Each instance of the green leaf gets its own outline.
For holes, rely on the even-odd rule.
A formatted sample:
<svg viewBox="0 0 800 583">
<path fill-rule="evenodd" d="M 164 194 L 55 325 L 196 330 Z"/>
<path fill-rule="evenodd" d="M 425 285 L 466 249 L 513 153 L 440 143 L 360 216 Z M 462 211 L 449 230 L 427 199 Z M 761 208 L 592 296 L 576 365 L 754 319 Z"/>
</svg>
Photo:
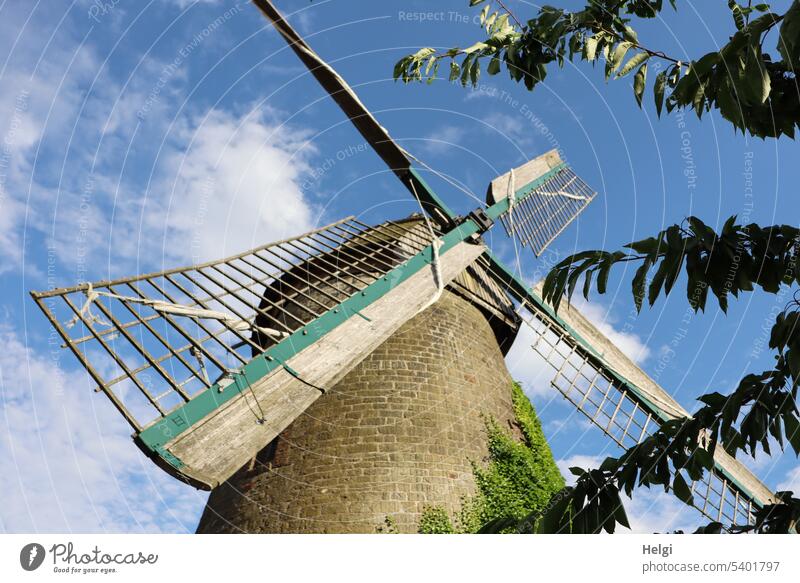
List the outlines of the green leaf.
<svg viewBox="0 0 800 583">
<path fill-rule="evenodd" d="M 478 58 L 475 58 L 470 68 L 469 73 L 470 80 L 473 86 L 473 87 L 477 86 L 480 75 L 480 62 Z"/>
<path fill-rule="evenodd" d="M 637 103 L 641 109 L 642 100 L 646 85 L 647 63 L 644 63 L 637 72 L 634 78 L 634 92 Z"/>
<path fill-rule="evenodd" d="M 643 301 L 645 294 L 646 276 L 652 264 L 648 258 L 638 269 L 632 281 L 632 291 L 637 312 L 641 311 Z"/>
<path fill-rule="evenodd" d="M 648 301 L 651 306 L 654 304 L 660 292 L 668 272 L 668 263 L 665 258 L 661 262 L 648 288 Z"/>
<path fill-rule="evenodd" d="M 787 357 L 789 368 L 794 379 L 796 383 L 800 381 L 800 348 L 796 348 L 788 351 Z"/>
<path fill-rule="evenodd" d="M 628 42 L 620 42 L 610 54 L 606 68 L 606 80 L 608 80 L 613 72 L 617 69 L 622 62 L 627 52 L 632 45 Z"/>
<path fill-rule="evenodd" d="M 693 454 L 696 458 L 702 465 L 705 469 L 710 470 L 714 465 L 714 460 L 712 455 L 706 450 L 702 448 L 698 448 L 694 450 Z"/>
<path fill-rule="evenodd" d="M 584 298 L 588 300 L 591 288 L 592 278 L 594 271 L 592 270 L 588 270 L 585 275 L 584 278 L 583 294 Z"/>
<path fill-rule="evenodd" d="M 616 504 L 614 515 L 615 521 L 627 528 L 630 528 L 630 524 L 624 507 L 617 491 L 614 495 Z"/>
<path fill-rule="evenodd" d="M 705 87 L 702 83 L 698 87 L 692 100 L 692 105 L 699 119 L 701 117 L 703 112 L 706 101 L 705 91 Z"/>
<path fill-rule="evenodd" d="M 745 19 L 741 8 L 738 3 L 733 0 L 729 0 L 728 5 L 731 10 L 735 25 L 738 30 L 742 30 L 745 26 Z"/>
<path fill-rule="evenodd" d="M 660 117 L 662 109 L 666 84 L 666 71 L 661 71 L 656 77 L 654 85 L 654 98 L 658 117 Z"/>
<path fill-rule="evenodd" d="M 649 56 L 646 52 L 639 52 L 629 59 L 625 65 L 620 70 L 615 78 L 620 78 L 625 76 L 638 66 L 648 60 Z"/>
<path fill-rule="evenodd" d="M 783 417 L 785 435 L 787 440 L 791 445 L 797 456 L 800 455 L 800 422 L 794 412 L 787 411 L 783 413 L 782 419 Z"/>
<path fill-rule="evenodd" d="M 484 25 L 488 35 L 492 33 L 491 32 L 497 20 L 498 14 L 497 12 L 494 12 L 484 21 Z"/>
<path fill-rule="evenodd" d="M 489 48 L 489 45 L 483 42 L 479 41 L 467 48 L 463 49 L 463 53 L 469 55 L 473 53 L 484 49 Z"/>
<path fill-rule="evenodd" d="M 571 300 L 573 294 L 579 278 L 583 272 L 593 265 L 593 260 L 589 258 L 571 271 L 567 281 L 567 294 L 568 300 Z"/>
<path fill-rule="evenodd" d="M 597 37 L 590 37 L 585 40 L 584 45 L 583 53 L 584 57 L 587 61 L 591 62 L 595 60 L 598 41 Z"/>
<path fill-rule="evenodd" d="M 667 257 L 665 257 L 664 262 L 668 264 L 668 270 L 665 278 L 664 287 L 665 295 L 669 294 L 680 272 L 683 262 L 683 249 L 679 248 L 670 248 Z"/>
<path fill-rule="evenodd" d="M 499 73 L 501 69 L 499 56 L 495 55 L 491 60 L 487 68 L 487 73 L 490 75 L 495 75 Z"/>
<path fill-rule="evenodd" d="M 452 82 L 458 79 L 460 75 L 460 69 L 459 65 L 455 61 L 451 61 L 450 66 L 450 72 L 449 81 Z"/>
<path fill-rule="evenodd" d="M 550 498 L 557 501 L 553 504 L 548 504 L 547 510 L 537 522 L 537 532 L 544 534 L 554 534 L 559 533 L 562 525 L 562 518 L 571 502 L 574 491 L 574 487 L 565 487 Z"/>
<path fill-rule="evenodd" d="M 461 66 L 461 70 L 460 81 L 463 87 L 466 87 L 469 81 L 470 75 L 471 60 L 472 60 L 471 56 L 467 55 L 462 62 Z"/>
<path fill-rule="evenodd" d="M 758 103 L 763 104 L 769 96 L 771 89 L 771 81 L 768 73 L 764 65 L 761 53 L 757 47 L 751 46 L 748 53 L 744 68 L 746 96 L 745 103 Z"/>
<path fill-rule="evenodd" d="M 781 24 L 778 42 L 778 50 L 785 61 L 795 68 L 800 64 L 800 2 L 795 0 L 787 11 Z"/>
<path fill-rule="evenodd" d="M 485 25 L 486 23 L 486 19 L 488 15 L 491 6 L 492 5 L 488 4 L 481 10 L 480 16 L 480 20 L 481 24 Z"/>
<path fill-rule="evenodd" d="M 623 31 L 623 38 L 624 38 L 634 44 L 638 44 L 638 36 L 635 30 L 629 26 L 625 24 Z"/>
<path fill-rule="evenodd" d="M 645 254 L 656 253 L 661 246 L 663 246 L 660 238 L 650 237 L 649 238 L 627 244 L 624 247 L 632 249 L 638 253 Z"/>
<path fill-rule="evenodd" d="M 712 407 L 720 409 L 724 405 L 727 400 L 727 397 L 718 392 L 712 392 L 698 397 L 698 400 Z"/>
<path fill-rule="evenodd" d="M 498 518 L 495 518 L 484 524 L 475 534 L 498 534 L 512 527 L 516 526 L 517 520 L 512 517 L 502 517 Z"/>
<path fill-rule="evenodd" d="M 604 261 L 599 268 L 599 273 L 597 281 L 597 287 L 598 293 L 602 294 L 606 294 L 607 284 L 612 264 L 610 261 Z"/>
<path fill-rule="evenodd" d="M 430 47 L 425 47 L 416 52 L 412 57 L 415 61 L 421 61 L 435 54 L 436 50 Z"/>
<path fill-rule="evenodd" d="M 405 57 L 396 63 L 394 67 L 393 74 L 393 78 L 395 81 L 400 78 L 405 70 L 406 70 L 407 60 Z"/>
<path fill-rule="evenodd" d="M 723 531 L 723 525 L 719 522 L 714 521 L 707 525 L 699 527 L 694 531 L 694 534 L 721 534 Z"/>
<path fill-rule="evenodd" d="M 436 63 L 438 61 L 436 57 L 434 56 L 433 56 L 428 59 L 425 70 L 425 76 L 429 76 L 433 67 Z"/>
<path fill-rule="evenodd" d="M 495 19 L 492 23 L 491 29 L 494 34 L 504 37 L 513 30 L 508 23 L 509 18 L 509 14 L 504 14 Z"/>
</svg>

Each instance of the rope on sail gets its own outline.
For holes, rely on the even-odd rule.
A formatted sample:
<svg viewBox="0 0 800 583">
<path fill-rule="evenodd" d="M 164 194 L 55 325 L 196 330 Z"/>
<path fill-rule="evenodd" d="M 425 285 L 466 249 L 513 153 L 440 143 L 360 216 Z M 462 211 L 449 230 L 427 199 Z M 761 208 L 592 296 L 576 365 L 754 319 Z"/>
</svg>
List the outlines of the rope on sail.
<svg viewBox="0 0 800 583">
<path fill-rule="evenodd" d="M 253 329 L 269 336 L 283 338 L 288 337 L 290 333 L 270 328 L 258 326 L 253 323 L 226 312 L 204 308 L 145 298 L 127 296 L 95 290 L 90 282 L 85 292 L 86 300 L 78 313 L 65 323 L 66 328 L 72 328 L 81 318 L 90 326 L 98 324 L 108 327 L 114 326 L 92 311 L 90 306 L 101 296 L 116 299 L 123 302 L 136 303 L 148 306 L 158 312 L 194 318 L 211 319 L 222 321 L 235 330 L 244 330 Z"/>
</svg>

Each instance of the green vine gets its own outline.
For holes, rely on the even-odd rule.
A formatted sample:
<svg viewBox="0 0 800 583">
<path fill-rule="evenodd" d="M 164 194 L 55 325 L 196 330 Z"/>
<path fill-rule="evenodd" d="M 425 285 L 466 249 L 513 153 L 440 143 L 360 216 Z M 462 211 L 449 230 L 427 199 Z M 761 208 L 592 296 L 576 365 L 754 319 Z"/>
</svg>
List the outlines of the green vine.
<svg viewBox="0 0 800 583">
<path fill-rule="evenodd" d="M 454 527 L 447 512 L 444 508 L 437 506 L 427 507 L 423 512 L 418 525 L 418 532 L 424 534 L 451 534 L 456 532 Z"/>
<path fill-rule="evenodd" d="M 521 519 L 533 512 L 543 510 L 553 494 L 561 490 L 565 483 L 556 465 L 533 407 L 518 384 L 514 383 L 512 387 L 512 400 L 517 426 L 522 434 L 522 440 L 518 440 L 503 429 L 493 418 L 487 417 L 485 421 L 488 445 L 488 463 L 483 466 L 473 461 L 472 465 L 477 491 L 475 495 L 463 499 L 461 508 L 452 521 L 445 509 L 437 506 L 425 508 L 418 524 L 418 532 L 424 534 L 475 533 L 485 524 L 495 519 L 511 517 Z"/>
</svg>

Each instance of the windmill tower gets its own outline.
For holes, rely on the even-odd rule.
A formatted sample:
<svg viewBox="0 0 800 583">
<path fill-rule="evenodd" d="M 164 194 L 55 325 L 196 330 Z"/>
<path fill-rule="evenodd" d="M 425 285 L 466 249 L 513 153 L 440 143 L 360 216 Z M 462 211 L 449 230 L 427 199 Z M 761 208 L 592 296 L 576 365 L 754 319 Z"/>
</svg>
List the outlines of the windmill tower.
<svg viewBox="0 0 800 583">
<path fill-rule="evenodd" d="M 532 357 L 537 354 L 554 369 L 551 385 L 620 447 L 638 443 L 665 421 L 689 414 L 574 308 L 556 315 L 537 293 L 498 260 L 480 236 L 499 221 L 513 238 L 539 255 L 592 200 L 595 194 L 553 150 L 491 181 L 485 206 L 459 218 L 422 179 L 411 156 L 397 145 L 346 84 L 304 41 L 267 0 L 253 0 L 416 200 L 424 214 L 370 227 L 351 217 L 311 232 L 205 264 L 31 294 L 57 332 L 134 431 L 133 440 L 154 462 L 177 479 L 212 491 L 199 532 L 372 532 L 382 516 L 399 516 L 401 530 L 412 530 L 424 504 L 453 508 L 470 489 L 470 461 L 483 456 L 482 412 L 504 423 L 511 421 L 510 382 L 502 357 L 522 325 L 533 330 Z M 773 494 L 743 466 L 717 448 L 713 473 L 691 486 L 697 510 L 711 519 L 739 524 L 752 521 L 755 509 L 773 501 Z"/>
</svg>

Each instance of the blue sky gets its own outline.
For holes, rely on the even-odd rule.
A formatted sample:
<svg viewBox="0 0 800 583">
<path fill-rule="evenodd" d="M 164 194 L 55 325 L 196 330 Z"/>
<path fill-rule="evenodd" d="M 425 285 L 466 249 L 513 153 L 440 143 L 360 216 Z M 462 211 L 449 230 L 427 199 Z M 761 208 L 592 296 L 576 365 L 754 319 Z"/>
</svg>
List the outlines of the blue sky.
<svg viewBox="0 0 800 583">
<path fill-rule="evenodd" d="M 58 350 L 27 291 L 175 266 L 256 246 L 353 214 L 370 223 L 415 212 L 416 205 L 254 8 L 245 1 L 133 0 L 24 2 L 12 0 L 0 4 L 0 361 L 0 489 L 7 499 L 0 513 L 0 530 L 11 532 L 193 532 L 207 495 L 172 480 L 145 460 L 130 441 L 127 427 L 68 355 Z M 524 251 L 520 267 L 531 282 L 546 271 L 548 263 L 578 248 L 616 248 L 693 214 L 718 227 L 731 214 L 764 224 L 797 222 L 798 203 L 790 194 L 800 179 L 796 143 L 753 140 L 738 134 L 717 116 L 672 115 L 657 119 L 648 93 L 643 111 L 636 108 L 628 80 L 604 84 L 602 72 L 582 63 L 557 70 L 532 94 L 502 76 L 483 77 L 478 91 L 448 84 L 402 86 L 390 79 L 394 61 L 421 46 L 469 45 L 481 34 L 466 0 L 439 1 L 430 20 L 430 1 L 283 1 L 277 2 L 314 47 L 347 78 L 381 122 L 404 147 L 481 198 L 490 179 L 555 146 L 600 196 L 540 261 Z M 697 317 L 687 313 L 686 299 L 676 295 L 635 317 L 631 312 L 628 272 L 613 276 L 609 293 L 581 308 L 689 410 L 700 392 L 729 390 L 745 372 L 770 367 L 771 354 L 759 349 L 771 312 L 789 299 L 752 294 L 732 303 L 727 318 L 713 305 Z M 542 374 L 516 351 L 508 359 L 513 373 L 524 381 L 562 466 L 591 464 L 613 449 L 542 382 Z M 733 26 L 716 2 L 686 8 L 640 27 L 641 41 L 687 60 L 724 43 Z M 637 530 L 662 530 L 695 525 L 697 516 L 664 494 L 642 492 L 630 506 Z M 791 452 L 749 461 L 769 486 L 800 489 L 797 459 Z M 453 208 L 465 214 L 479 203 L 432 176 L 431 183 Z M 498 230 L 491 239 L 492 247 L 510 261 L 515 257 L 510 243 Z M 510 2 L 521 15 L 532 11 L 530 3 Z"/>
</svg>

